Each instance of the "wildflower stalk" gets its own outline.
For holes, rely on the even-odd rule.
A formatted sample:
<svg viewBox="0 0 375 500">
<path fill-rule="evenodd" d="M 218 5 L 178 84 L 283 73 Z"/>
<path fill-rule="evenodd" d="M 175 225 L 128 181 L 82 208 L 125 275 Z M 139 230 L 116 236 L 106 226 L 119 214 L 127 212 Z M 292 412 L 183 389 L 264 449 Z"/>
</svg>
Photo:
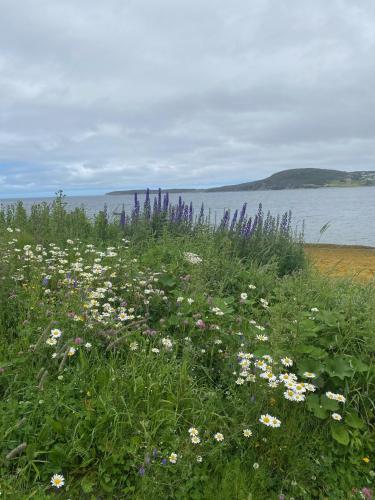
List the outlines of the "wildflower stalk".
<svg viewBox="0 0 375 500">
<path fill-rule="evenodd" d="M 53 322 L 51 321 L 42 333 L 38 339 L 35 345 L 30 347 L 33 351 L 37 350 L 37 349 L 42 342 L 46 339 L 49 333 L 52 326 Z"/>
<path fill-rule="evenodd" d="M 10 460 L 18 456 L 26 449 L 28 443 L 24 442 L 22 443 L 12 450 L 6 455 L 6 459 L 9 460 Z"/>
<path fill-rule="evenodd" d="M 65 365 L 68 356 L 69 350 L 69 346 L 65 351 L 65 352 L 59 366 L 58 371 L 59 372 L 61 372 L 63 369 Z"/>
<path fill-rule="evenodd" d="M 40 381 L 38 385 L 38 389 L 41 391 L 45 390 L 44 389 L 44 384 L 48 375 L 48 371 L 46 370 L 44 370 L 44 372 L 40 379 Z"/>
</svg>

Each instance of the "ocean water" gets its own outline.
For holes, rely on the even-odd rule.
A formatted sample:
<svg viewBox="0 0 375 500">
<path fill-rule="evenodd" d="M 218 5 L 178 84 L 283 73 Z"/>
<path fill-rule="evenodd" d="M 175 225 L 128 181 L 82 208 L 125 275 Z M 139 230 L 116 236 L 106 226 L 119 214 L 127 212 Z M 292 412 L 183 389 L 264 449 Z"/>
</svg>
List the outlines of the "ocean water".
<svg viewBox="0 0 375 500">
<path fill-rule="evenodd" d="M 182 197 L 185 202 L 193 202 L 195 214 L 199 213 L 200 205 L 204 203 L 206 213 L 210 212 L 211 221 L 219 223 L 225 209 L 233 211 L 242 207 L 243 203 L 247 202 L 247 213 L 251 215 L 256 212 L 261 201 L 265 214 L 269 209 L 272 214 L 282 213 L 290 209 L 293 215 L 292 223 L 297 229 L 301 229 L 304 220 L 305 226 L 305 241 L 313 243 L 319 242 L 324 243 L 347 244 L 375 246 L 375 187 L 361 187 L 359 188 L 339 188 L 305 189 L 270 191 L 251 191 L 203 193 L 183 193 Z M 107 204 L 109 214 L 120 211 L 124 203 L 126 213 L 130 213 L 133 205 L 133 195 L 106 195 L 102 196 L 78 196 L 66 197 L 67 207 L 72 208 L 83 206 L 91 217 Z M 54 198 L 26 198 L 22 200 L 27 209 L 34 203 L 44 201 L 50 203 Z M 0 200 L 1 205 L 14 203 L 19 199 Z M 170 199 L 174 204 L 178 199 L 178 194 L 171 194 Z M 325 224 L 329 224 L 327 229 L 322 235 L 320 231 Z M 139 196 L 141 202 L 145 197 Z"/>
</svg>

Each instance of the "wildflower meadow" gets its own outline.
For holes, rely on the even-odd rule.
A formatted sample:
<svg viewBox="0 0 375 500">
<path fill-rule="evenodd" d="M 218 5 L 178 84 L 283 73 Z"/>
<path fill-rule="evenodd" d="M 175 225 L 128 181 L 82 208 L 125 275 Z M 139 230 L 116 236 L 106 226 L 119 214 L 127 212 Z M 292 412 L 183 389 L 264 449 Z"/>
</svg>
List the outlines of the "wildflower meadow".
<svg viewBox="0 0 375 500">
<path fill-rule="evenodd" d="M 303 235 L 294 232 L 291 213 L 278 217 L 263 212 L 262 206 L 250 217 L 245 205 L 232 215 L 225 211 L 222 221 L 214 228 L 202 206 L 196 210 L 181 200 L 172 207 L 167 194 L 160 193 L 152 200 L 148 193 L 142 205 L 135 195 L 133 211 L 112 218 L 105 209 L 90 220 L 83 208 L 68 212 L 61 192 L 53 203 L 36 205 L 27 213 L 22 204 L 0 209 L 0 434 L 0 498 L 19 499 L 69 498 L 74 499 L 128 498 L 201 499 L 371 499 L 374 480 L 374 406 L 375 284 L 330 279 L 318 274 L 310 265 L 303 251 Z"/>
</svg>

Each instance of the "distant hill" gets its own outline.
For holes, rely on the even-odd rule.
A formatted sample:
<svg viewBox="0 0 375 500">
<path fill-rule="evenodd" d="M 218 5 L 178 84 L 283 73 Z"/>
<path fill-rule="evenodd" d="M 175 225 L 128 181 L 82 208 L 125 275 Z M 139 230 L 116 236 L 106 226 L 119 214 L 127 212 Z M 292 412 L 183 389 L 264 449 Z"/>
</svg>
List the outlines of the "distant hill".
<svg viewBox="0 0 375 500">
<path fill-rule="evenodd" d="M 299 169 L 291 169 L 278 172 L 262 180 L 210 188 L 206 189 L 169 189 L 168 192 L 173 193 L 196 192 L 214 192 L 237 191 L 270 190 L 334 187 L 347 187 L 370 186 L 375 186 L 375 171 L 360 171 L 348 172 L 336 170 L 313 168 L 303 168 Z M 110 195 L 133 194 L 136 192 L 141 193 L 145 193 L 145 189 L 137 191 L 136 190 L 118 191 L 114 191 L 106 194 Z M 157 193 L 157 190 L 151 190 L 150 193 Z"/>
<path fill-rule="evenodd" d="M 375 171 L 365 171 L 347 172 L 335 170 L 312 168 L 305 168 L 301 169 L 295 169 L 285 170 L 274 174 L 267 178 L 262 180 L 238 184 L 207 189 L 208 192 L 223 191 L 270 190 L 333 187 L 375 186 Z"/>
</svg>

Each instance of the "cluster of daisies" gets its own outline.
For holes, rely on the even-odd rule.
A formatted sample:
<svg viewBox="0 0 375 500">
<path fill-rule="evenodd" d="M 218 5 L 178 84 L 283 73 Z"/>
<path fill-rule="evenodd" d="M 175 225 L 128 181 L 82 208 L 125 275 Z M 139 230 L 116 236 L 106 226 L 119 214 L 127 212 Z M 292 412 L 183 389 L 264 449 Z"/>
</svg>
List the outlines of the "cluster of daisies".
<svg viewBox="0 0 375 500">
<path fill-rule="evenodd" d="M 62 331 L 57 328 L 53 328 L 50 332 L 50 336 L 46 339 L 46 344 L 50 346 L 56 346 L 59 340 L 62 336 Z M 74 340 L 75 347 L 69 346 L 66 351 L 66 355 L 70 357 L 75 355 L 78 346 L 84 343 L 81 337 L 76 337 Z M 53 359 L 57 358 L 60 353 L 61 357 L 64 353 L 57 351 L 52 354 Z M 85 342 L 84 347 L 89 350 L 93 345 L 89 342 Z"/>
<path fill-rule="evenodd" d="M 238 362 L 240 368 L 239 372 L 233 372 L 236 377 L 236 384 L 241 386 L 248 382 L 256 382 L 257 377 L 266 380 L 270 389 L 277 389 L 280 385 L 284 387 L 283 395 L 285 399 L 294 402 L 303 402 L 309 392 L 316 392 L 317 386 L 308 381 L 299 381 L 297 375 L 289 371 L 275 372 L 275 368 L 280 364 L 287 369 L 293 366 L 293 360 L 287 356 L 280 359 L 280 363 L 274 363 L 273 359 L 270 355 L 266 354 L 261 357 L 257 357 L 252 353 L 239 352 L 237 356 Z M 278 419 L 267 414 L 261 416 L 260 422 L 271 427 L 279 427 L 281 423 Z M 330 392 L 325 392 L 326 398 L 345 403 L 346 399 L 343 395 Z M 316 373 L 305 371 L 302 376 L 307 380 L 317 378 Z M 335 420 L 341 420 L 342 416 L 334 412 L 331 416 Z"/>
</svg>

